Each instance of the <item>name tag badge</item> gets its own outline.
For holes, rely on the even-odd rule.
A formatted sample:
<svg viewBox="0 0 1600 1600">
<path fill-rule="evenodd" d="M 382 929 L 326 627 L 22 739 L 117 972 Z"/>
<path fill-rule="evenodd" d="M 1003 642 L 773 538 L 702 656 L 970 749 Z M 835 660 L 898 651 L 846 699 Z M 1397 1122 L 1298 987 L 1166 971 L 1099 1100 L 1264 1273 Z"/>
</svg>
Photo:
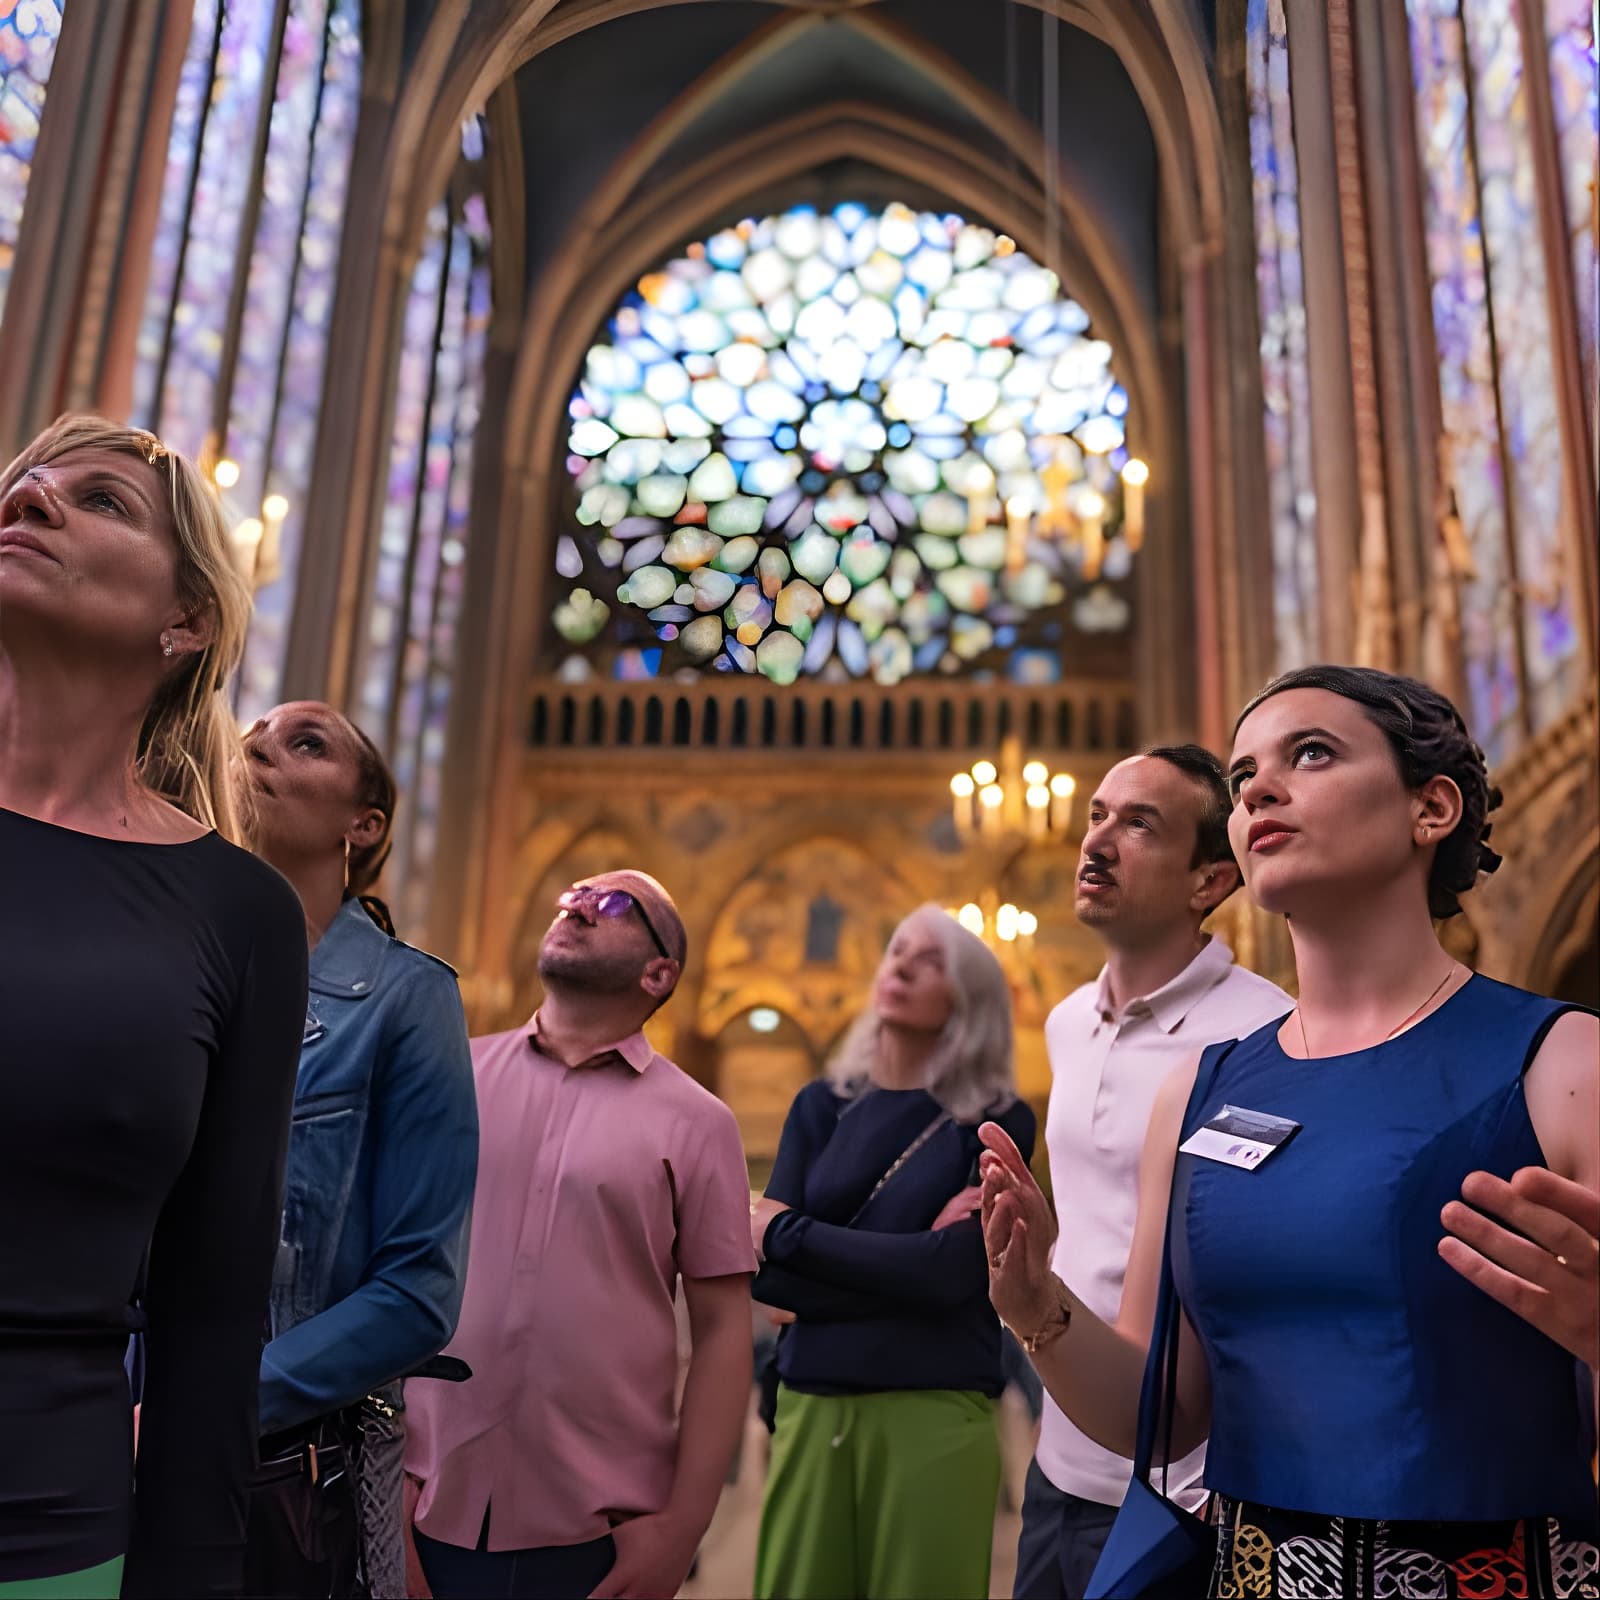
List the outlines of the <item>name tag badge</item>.
<svg viewBox="0 0 1600 1600">
<path fill-rule="evenodd" d="M 1180 1151 L 1248 1170 L 1256 1169 L 1297 1132 L 1302 1125 L 1294 1121 L 1225 1104 L 1222 1109 L 1179 1147 Z"/>
</svg>

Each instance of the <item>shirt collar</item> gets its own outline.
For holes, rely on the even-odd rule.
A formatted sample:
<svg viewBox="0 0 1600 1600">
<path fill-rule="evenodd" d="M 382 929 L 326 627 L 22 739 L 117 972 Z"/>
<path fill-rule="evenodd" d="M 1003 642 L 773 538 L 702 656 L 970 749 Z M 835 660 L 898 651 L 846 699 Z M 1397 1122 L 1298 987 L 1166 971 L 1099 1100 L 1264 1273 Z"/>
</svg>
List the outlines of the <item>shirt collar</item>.
<svg viewBox="0 0 1600 1600">
<path fill-rule="evenodd" d="M 1206 942 L 1187 966 L 1171 980 L 1149 995 L 1133 997 L 1122 1010 L 1125 1019 L 1134 1004 L 1146 1009 L 1163 1031 L 1170 1034 L 1178 1028 L 1197 1001 L 1224 979 L 1234 963 L 1234 955 L 1227 943 L 1208 935 Z M 1097 1015 L 1102 1018 L 1113 1011 L 1110 994 L 1108 968 L 1101 968 L 1095 999 Z"/>
<path fill-rule="evenodd" d="M 358 899 L 353 898 L 346 900 L 311 952 L 309 968 L 310 987 L 317 992 L 360 997 L 372 992 L 391 942 L 390 937 L 374 923 Z"/>
<path fill-rule="evenodd" d="M 575 1067 L 590 1068 L 620 1062 L 641 1075 L 656 1056 L 654 1048 L 641 1030 L 603 1048 L 582 1062 L 574 1063 Z M 532 1047 L 553 1061 L 561 1062 L 561 1058 L 545 1044 L 540 1029 L 540 1017 L 537 1011 L 527 1026 L 526 1035 Z"/>
</svg>

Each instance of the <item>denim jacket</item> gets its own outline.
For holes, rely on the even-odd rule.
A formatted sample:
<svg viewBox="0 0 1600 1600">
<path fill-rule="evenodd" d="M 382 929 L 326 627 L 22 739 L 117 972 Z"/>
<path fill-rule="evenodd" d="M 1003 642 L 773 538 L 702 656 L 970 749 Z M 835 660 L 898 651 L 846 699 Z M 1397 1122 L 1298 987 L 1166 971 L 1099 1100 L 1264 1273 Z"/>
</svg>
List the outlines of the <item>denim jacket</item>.
<svg viewBox="0 0 1600 1600">
<path fill-rule="evenodd" d="M 271 1295 L 270 1333 L 261 1365 L 260 1426 L 263 1435 L 290 1428 L 351 1403 L 437 1353 L 453 1335 L 461 1305 L 477 1158 L 476 1098 L 464 1018 L 455 975 L 447 965 L 387 935 L 353 899 L 345 904 L 311 954 L 308 1005 L 294 1104 L 281 1239 Z"/>
</svg>

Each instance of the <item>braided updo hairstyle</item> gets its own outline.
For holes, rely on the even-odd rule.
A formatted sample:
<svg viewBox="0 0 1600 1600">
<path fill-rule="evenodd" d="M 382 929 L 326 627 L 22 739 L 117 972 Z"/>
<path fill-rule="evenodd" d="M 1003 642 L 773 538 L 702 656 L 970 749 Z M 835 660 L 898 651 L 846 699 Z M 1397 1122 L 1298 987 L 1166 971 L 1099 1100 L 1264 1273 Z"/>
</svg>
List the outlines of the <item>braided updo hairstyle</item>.
<svg viewBox="0 0 1600 1600">
<path fill-rule="evenodd" d="M 354 737 L 358 771 L 357 802 L 361 807 L 380 810 L 385 820 L 382 832 L 372 844 L 349 851 L 346 897 L 358 899 L 373 921 L 391 937 L 397 936 L 388 906 L 375 895 L 368 892 L 377 881 L 391 850 L 393 822 L 397 801 L 397 784 L 378 747 L 359 727 L 345 719 Z"/>
<path fill-rule="evenodd" d="M 1451 778 L 1461 793 L 1464 808 L 1457 826 L 1438 844 L 1427 884 L 1430 914 L 1438 920 L 1460 912 L 1460 897 L 1474 886 L 1480 873 L 1493 873 L 1503 860 L 1489 845 L 1489 815 L 1501 802 L 1501 792 L 1490 782 L 1484 752 L 1472 738 L 1457 708 L 1447 697 L 1420 681 L 1370 668 L 1319 664 L 1293 670 L 1275 678 L 1246 705 L 1236 722 L 1234 731 L 1256 707 L 1272 696 L 1294 689 L 1321 689 L 1359 703 L 1392 745 L 1404 785 L 1415 791 L 1435 775 Z"/>
</svg>

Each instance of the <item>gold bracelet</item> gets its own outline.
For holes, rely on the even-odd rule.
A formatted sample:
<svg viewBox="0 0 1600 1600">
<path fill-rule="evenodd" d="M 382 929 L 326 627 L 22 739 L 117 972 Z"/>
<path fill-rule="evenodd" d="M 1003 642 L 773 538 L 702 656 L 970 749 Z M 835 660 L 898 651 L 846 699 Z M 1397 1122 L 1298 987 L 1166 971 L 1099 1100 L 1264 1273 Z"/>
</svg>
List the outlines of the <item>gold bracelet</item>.
<svg viewBox="0 0 1600 1600">
<path fill-rule="evenodd" d="M 1069 1325 L 1074 1307 L 1074 1302 L 1069 1290 L 1059 1277 L 1052 1273 L 1050 1279 L 1053 1302 L 1042 1323 L 1030 1334 L 1015 1333 L 1025 1353 L 1034 1356 L 1065 1333 Z"/>
</svg>

